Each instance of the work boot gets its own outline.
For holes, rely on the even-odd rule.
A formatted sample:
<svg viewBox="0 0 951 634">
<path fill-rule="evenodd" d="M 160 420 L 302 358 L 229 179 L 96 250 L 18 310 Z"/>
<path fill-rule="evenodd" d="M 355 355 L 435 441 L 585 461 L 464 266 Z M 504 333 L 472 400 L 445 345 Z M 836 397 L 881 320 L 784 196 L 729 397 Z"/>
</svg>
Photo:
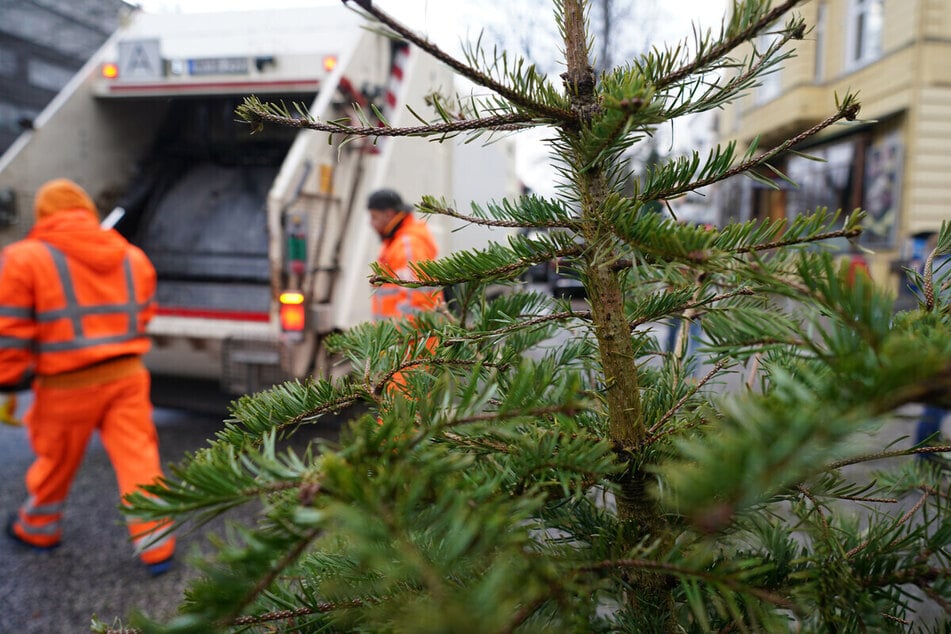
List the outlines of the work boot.
<svg viewBox="0 0 951 634">
<path fill-rule="evenodd" d="M 146 564 L 147 572 L 153 577 L 157 577 L 163 575 L 171 569 L 173 561 L 173 557 L 171 556 L 166 559 L 155 563 Z"/>
<path fill-rule="evenodd" d="M 60 542 L 44 546 L 38 546 L 27 541 L 15 532 L 15 525 L 17 521 L 17 516 L 14 512 L 8 519 L 5 530 L 7 536 L 18 544 L 29 548 L 38 553 L 51 552 L 60 546 Z"/>
</svg>

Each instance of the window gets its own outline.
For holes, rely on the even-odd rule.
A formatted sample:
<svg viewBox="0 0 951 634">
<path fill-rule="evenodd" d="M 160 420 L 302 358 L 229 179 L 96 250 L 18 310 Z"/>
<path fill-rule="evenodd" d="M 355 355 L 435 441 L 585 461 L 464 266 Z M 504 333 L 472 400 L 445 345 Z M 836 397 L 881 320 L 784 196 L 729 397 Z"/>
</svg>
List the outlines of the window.
<svg viewBox="0 0 951 634">
<path fill-rule="evenodd" d="M 815 81 L 820 82 L 824 79 L 825 71 L 825 63 L 827 11 L 827 4 L 823 1 L 818 4 L 817 11 L 815 31 L 815 52 L 814 73 Z"/>
<path fill-rule="evenodd" d="M 882 51 L 882 40 L 884 5 L 884 0 L 850 0 L 849 11 L 848 56 L 847 60 L 849 66 L 858 66 L 872 61 L 880 56 Z"/>
<path fill-rule="evenodd" d="M 0 76 L 10 77 L 15 76 L 18 70 L 18 57 L 15 51 L 5 48 L 0 48 Z"/>
<path fill-rule="evenodd" d="M 42 60 L 33 58 L 28 63 L 28 80 L 30 84 L 50 91 L 57 92 L 65 86 L 75 73 L 73 69 L 68 69 L 58 65 L 52 64 Z"/>
<path fill-rule="evenodd" d="M 856 178 L 861 176 L 857 171 L 861 161 L 855 159 L 861 152 L 861 143 L 854 139 L 841 140 L 804 150 L 812 159 L 797 155 L 789 155 L 784 172 L 796 183 L 796 187 L 789 190 L 787 197 L 787 217 L 794 217 L 804 213 L 810 213 L 821 207 L 825 207 L 833 211 L 840 209 L 847 212 L 861 205 L 861 201 L 855 186 Z"/>
<path fill-rule="evenodd" d="M 761 75 L 759 79 L 760 83 L 756 90 L 755 95 L 756 103 L 760 104 L 765 103 L 780 95 L 782 88 L 782 81 L 780 65 L 773 65 L 766 75 Z M 758 53 L 762 54 L 775 44 L 780 37 L 777 33 L 777 29 L 781 28 L 782 24 L 776 23 L 767 31 L 763 31 L 756 39 L 755 46 Z"/>
</svg>

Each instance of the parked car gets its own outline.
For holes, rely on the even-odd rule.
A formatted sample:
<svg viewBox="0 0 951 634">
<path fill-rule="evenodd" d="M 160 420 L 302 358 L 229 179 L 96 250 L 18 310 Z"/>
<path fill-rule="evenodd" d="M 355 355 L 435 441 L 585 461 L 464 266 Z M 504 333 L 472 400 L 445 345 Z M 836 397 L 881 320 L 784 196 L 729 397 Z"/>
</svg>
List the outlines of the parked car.
<svg viewBox="0 0 951 634">
<path fill-rule="evenodd" d="M 570 260 L 559 258 L 549 263 L 548 272 L 548 284 L 551 292 L 554 297 L 564 297 L 572 299 L 584 298 L 586 294 L 585 288 L 581 280 L 578 272 L 573 266 Z"/>
<path fill-rule="evenodd" d="M 541 262 L 532 265 L 527 269 L 523 277 L 526 282 L 533 283 L 546 283 L 548 280 L 550 267 L 548 262 Z M 520 231 L 522 235 L 529 239 L 534 239 L 542 237 L 548 232 L 543 229 L 524 229 Z"/>
</svg>

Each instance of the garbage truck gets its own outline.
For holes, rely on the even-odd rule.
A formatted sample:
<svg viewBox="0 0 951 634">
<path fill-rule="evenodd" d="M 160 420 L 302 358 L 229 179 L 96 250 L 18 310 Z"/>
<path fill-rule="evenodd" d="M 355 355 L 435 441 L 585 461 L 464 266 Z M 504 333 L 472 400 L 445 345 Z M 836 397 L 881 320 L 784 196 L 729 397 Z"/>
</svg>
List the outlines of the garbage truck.
<svg viewBox="0 0 951 634">
<path fill-rule="evenodd" d="M 517 193 L 511 144 L 434 143 L 423 139 L 346 139 L 310 130 L 270 125 L 256 131 L 236 118 L 235 109 L 248 95 L 306 111 L 323 121 L 354 121 L 379 113 L 392 126 L 418 124 L 413 113 L 429 112 L 427 95 L 454 90 L 452 73 L 415 48 L 366 28 L 361 17 L 343 6 L 282 10 L 154 14 L 134 11 L 0 159 L 0 246 L 22 237 L 31 228 L 33 192 L 48 179 L 67 176 L 81 184 L 96 201 L 106 224 L 146 251 L 158 273 L 157 313 L 148 330 L 154 345 L 145 360 L 155 379 L 213 380 L 225 395 L 256 392 L 289 378 L 331 373 L 336 366 L 324 347 L 327 336 L 370 318 L 369 266 L 380 244 L 364 212 L 368 194 L 379 187 L 391 187 L 413 202 L 426 193 L 447 198 L 460 208 Z M 460 229 L 447 218 L 427 219 L 443 254 L 501 238 L 482 230 Z"/>
</svg>

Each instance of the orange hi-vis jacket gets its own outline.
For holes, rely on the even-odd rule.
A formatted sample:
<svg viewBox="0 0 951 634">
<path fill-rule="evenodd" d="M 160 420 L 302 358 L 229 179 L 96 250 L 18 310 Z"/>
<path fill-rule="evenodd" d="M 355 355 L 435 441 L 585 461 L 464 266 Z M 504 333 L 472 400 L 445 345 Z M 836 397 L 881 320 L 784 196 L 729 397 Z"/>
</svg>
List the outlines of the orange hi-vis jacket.
<svg viewBox="0 0 951 634">
<path fill-rule="evenodd" d="M 437 251 L 436 243 L 426 224 L 418 220 L 411 214 L 407 213 L 393 232 L 383 240 L 377 262 L 387 273 L 403 280 L 414 280 L 418 279 L 409 266 L 411 262 L 436 259 Z M 433 287 L 406 288 L 393 284 L 382 284 L 374 293 L 372 299 L 372 311 L 374 319 L 379 320 L 406 317 L 435 308 L 443 299 L 441 290 Z"/>
<path fill-rule="evenodd" d="M 39 220 L 26 239 L 8 246 L 0 257 L 0 385 L 16 384 L 31 371 L 38 375 L 53 375 L 74 370 L 125 355 L 143 355 L 151 344 L 145 333 L 146 326 L 154 313 L 155 270 L 143 252 L 130 244 L 115 231 L 100 228 L 96 216 L 86 210 L 78 209 L 61 212 Z"/>
<path fill-rule="evenodd" d="M 101 229 L 92 201 L 75 184 L 61 179 L 42 187 L 37 196 L 37 222 L 25 239 L 10 245 L 0 253 L 0 388 L 20 384 L 32 373 L 34 400 L 24 419 L 35 458 L 24 477 L 28 496 L 9 529 L 20 540 L 35 547 L 50 548 L 60 544 L 65 502 L 91 435 L 97 431 L 114 467 L 121 497 L 140 490 L 140 486 L 157 482 L 162 475 L 157 433 L 153 423 L 149 375 L 140 357 L 150 348 L 146 327 L 154 312 L 155 271 L 145 254 L 114 231 Z M 175 550 L 175 536 L 163 533 L 169 522 L 129 518 L 127 528 L 143 562 L 150 565 L 170 560 Z"/>
</svg>

